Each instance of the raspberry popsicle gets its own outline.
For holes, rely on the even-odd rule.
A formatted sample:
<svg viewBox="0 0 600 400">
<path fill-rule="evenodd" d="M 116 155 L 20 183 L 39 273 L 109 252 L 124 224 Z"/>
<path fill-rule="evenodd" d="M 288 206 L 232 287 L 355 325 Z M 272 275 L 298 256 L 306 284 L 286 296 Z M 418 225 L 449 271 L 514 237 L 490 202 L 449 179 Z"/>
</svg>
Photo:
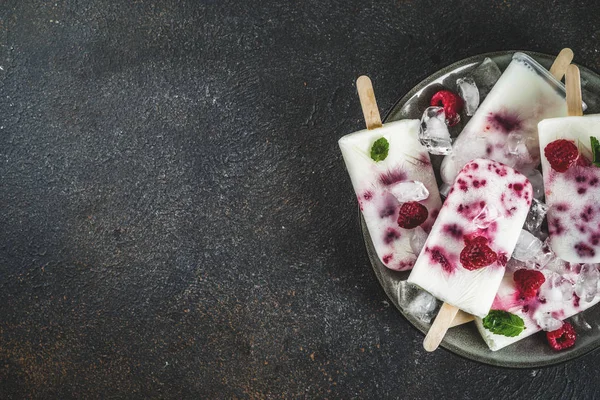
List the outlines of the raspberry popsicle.
<svg viewBox="0 0 600 400">
<path fill-rule="evenodd" d="M 359 205 L 378 256 L 385 266 L 394 270 L 410 270 L 417 258 L 411 247 L 411 239 L 417 230 L 429 231 L 441 207 L 441 202 L 434 174 L 427 150 L 420 144 L 418 137 L 420 120 L 406 120 L 387 123 L 382 126 L 369 77 L 363 76 L 357 80 L 357 87 L 368 129 L 346 135 L 339 140 L 339 145 L 358 200 Z"/>
<path fill-rule="evenodd" d="M 596 263 L 600 261 L 600 115 L 581 116 L 581 95 L 579 83 L 579 72 L 576 66 L 572 65 L 567 74 L 567 94 L 574 93 L 575 100 L 569 102 L 569 117 L 547 119 L 539 123 L 540 149 L 543 153 L 542 162 L 546 202 L 549 207 L 547 216 L 551 247 L 558 256 L 566 261 L 580 263 Z"/>
<path fill-rule="evenodd" d="M 560 81 L 564 73 L 564 69 L 552 67 L 556 71 L 556 78 L 528 55 L 521 53 L 515 53 L 511 62 L 478 109 L 453 144 L 451 153 L 444 158 L 440 169 L 442 180 L 450 186 L 459 172 L 466 163 L 475 158 L 486 158 L 501 162 L 523 173 L 527 174 L 539 165 L 540 157 L 537 134 L 537 123 L 545 118 L 565 116 L 567 112 L 564 87 Z M 565 56 L 569 63 L 573 53 L 566 48 L 557 59 L 556 64 L 564 64 Z"/>
<path fill-rule="evenodd" d="M 459 173 L 407 281 L 418 286 L 445 302 L 425 341 L 425 347 L 429 352 L 436 348 L 458 309 L 482 318 L 488 313 L 503 276 L 506 263 L 513 251 L 532 201 L 532 186 L 526 177 L 508 166 L 492 160 L 476 159 L 467 163 Z M 430 338 L 430 334 L 436 336 L 438 340 Z"/>
<path fill-rule="evenodd" d="M 561 328 L 563 320 L 589 308 L 600 302 L 600 297 L 596 288 L 591 288 L 590 284 L 597 287 L 599 274 L 596 264 L 571 264 L 558 260 L 563 264 L 560 274 L 548 268 L 539 271 L 535 270 L 519 269 L 514 272 L 507 271 L 494 300 L 490 313 L 484 319 L 476 318 L 476 324 L 485 342 L 491 350 L 495 351 L 521 340 L 542 330 L 553 331 Z"/>
</svg>

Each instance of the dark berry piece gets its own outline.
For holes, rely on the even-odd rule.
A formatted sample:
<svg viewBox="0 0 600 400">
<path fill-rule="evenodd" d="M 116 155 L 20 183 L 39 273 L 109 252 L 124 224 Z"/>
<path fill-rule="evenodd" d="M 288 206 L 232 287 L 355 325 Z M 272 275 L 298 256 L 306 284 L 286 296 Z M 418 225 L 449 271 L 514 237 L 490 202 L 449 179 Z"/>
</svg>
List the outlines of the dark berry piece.
<svg viewBox="0 0 600 400">
<path fill-rule="evenodd" d="M 413 229 L 420 225 L 427 220 L 428 216 L 428 212 L 427 208 L 423 205 L 417 202 L 413 201 L 414 202 L 407 202 L 402 205 L 399 212 L 399 216 L 397 221 L 399 226 L 406 229 Z"/>
<path fill-rule="evenodd" d="M 544 154 L 546 157 L 552 168 L 558 172 L 564 172 L 576 163 L 579 156 L 579 152 L 575 144 L 571 141 L 564 139 L 560 139 L 552 142 L 547 145 L 544 150 Z"/>
<path fill-rule="evenodd" d="M 548 342 L 552 349 L 559 351 L 573 346 L 575 343 L 577 335 L 574 329 L 570 323 L 566 322 L 560 328 L 554 331 L 548 332 L 546 334 Z"/>
<path fill-rule="evenodd" d="M 460 260 L 464 268 L 471 270 L 476 270 L 487 266 L 497 261 L 497 254 L 487 245 L 488 241 L 484 236 L 478 236 L 467 241 L 465 248 L 460 252 Z"/>
<path fill-rule="evenodd" d="M 460 116 L 459 114 L 462 110 L 464 106 L 464 101 L 456 94 L 448 90 L 441 90 L 434 94 L 431 100 L 430 105 L 444 108 L 445 116 L 448 126 L 453 126 L 457 124 L 460 120 Z"/>
<path fill-rule="evenodd" d="M 534 270 L 521 269 L 514 272 L 513 279 L 523 298 L 528 299 L 536 296 L 537 292 L 540 287 L 545 281 L 545 277 L 541 272 Z"/>
</svg>

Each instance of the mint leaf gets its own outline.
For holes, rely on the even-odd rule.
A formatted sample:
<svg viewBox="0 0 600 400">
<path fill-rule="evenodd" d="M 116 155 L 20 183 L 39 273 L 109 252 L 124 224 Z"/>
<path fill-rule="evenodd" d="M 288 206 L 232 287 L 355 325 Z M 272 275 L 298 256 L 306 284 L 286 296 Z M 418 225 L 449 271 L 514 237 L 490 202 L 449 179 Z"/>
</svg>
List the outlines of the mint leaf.
<svg viewBox="0 0 600 400">
<path fill-rule="evenodd" d="M 371 158 L 376 162 L 385 160 L 388 154 L 389 148 L 389 142 L 383 137 L 374 142 L 371 149 Z"/>
<path fill-rule="evenodd" d="M 593 159 L 592 163 L 596 166 L 600 166 L 600 143 L 596 137 L 591 136 L 590 138 L 592 154 L 593 154 Z"/>
<path fill-rule="evenodd" d="M 483 326 L 493 333 L 509 337 L 513 337 L 517 336 L 525 329 L 523 319 L 516 315 L 502 310 L 491 310 L 483 320 Z"/>
</svg>

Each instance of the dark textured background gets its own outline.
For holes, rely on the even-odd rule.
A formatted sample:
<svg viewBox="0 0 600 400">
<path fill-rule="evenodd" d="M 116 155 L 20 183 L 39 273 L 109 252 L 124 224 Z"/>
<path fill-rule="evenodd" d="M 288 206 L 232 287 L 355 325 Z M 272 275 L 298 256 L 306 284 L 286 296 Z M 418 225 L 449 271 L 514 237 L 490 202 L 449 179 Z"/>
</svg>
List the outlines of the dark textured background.
<svg viewBox="0 0 600 400">
<path fill-rule="evenodd" d="M 422 336 L 389 304 L 370 267 L 358 227 L 356 203 L 336 143 L 339 137 L 364 126 L 353 80 L 362 73 L 371 75 L 383 113 L 416 83 L 439 68 L 473 54 L 517 48 L 554 54 L 565 45 L 573 48 L 578 63 L 600 71 L 600 7 L 593 2 L 526 1 L 280 1 L 46 1 L 0 0 L 0 393 L 2 398 L 355 398 L 512 397 L 599 398 L 597 351 L 567 364 L 536 370 L 508 370 L 481 365 L 442 350 L 427 355 L 422 349 Z"/>
</svg>

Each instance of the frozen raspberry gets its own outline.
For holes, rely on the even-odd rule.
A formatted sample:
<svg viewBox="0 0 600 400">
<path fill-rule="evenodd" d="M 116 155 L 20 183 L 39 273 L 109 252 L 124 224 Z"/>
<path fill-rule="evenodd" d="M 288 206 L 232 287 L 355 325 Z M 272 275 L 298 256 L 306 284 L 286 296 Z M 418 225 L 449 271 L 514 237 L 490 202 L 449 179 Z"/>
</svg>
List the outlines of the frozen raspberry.
<svg viewBox="0 0 600 400">
<path fill-rule="evenodd" d="M 546 157 L 552 168 L 558 172 L 564 172 L 569 168 L 576 163 L 579 156 L 579 152 L 575 144 L 571 141 L 563 139 L 559 139 L 552 142 L 547 145 L 544 150 L 544 154 Z"/>
<path fill-rule="evenodd" d="M 513 275 L 513 279 L 523 298 L 528 299 L 536 296 L 537 292 L 540 287 L 545 281 L 545 277 L 541 272 L 533 270 L 521 269 L 516 271 Z"/>
<path fill-rule="evenodd" d="M 546 333 L 547 339 L 550 346 L 555 350 L 559 351 L 573 346 L 575 343 L 577 335 L 570 323 L 566 322 L 559 329 Z"/>
<path fill-rule="evenodd" d="M 485 237 L 479 236 L 466 241 L 466 245 L 460 254 L 460 260 L 464 268 L 471 270 L 479 269 L 489 265 L 497 261 L 497 254 L 487 245 L 488 241 Z"/>
<path fill-rule="evenodd" d="M 430 103 L 431 106 L 443 107 L 444 109 L 446 120 L 448 126 L 453 126 L 457 124 L 460 120 L 460 116 L 459 114 L 462 110 L 464 106 L 464 101 L 456 94 L 448 90 L 441 90 L 436 93 L 432 96 Z"/>
<path fill-rule="evenodd" d="M 411 202 L 407 202 L 402 205 L 399 212 L 399 216 L 397 221 L 399 226 L 406 229 L 411 229 L 415 228 L 420 225 L 427 220 L 428 216 L 428 211 L 426 207 L 418 202 L 413 201 Z"/>
</svg>

